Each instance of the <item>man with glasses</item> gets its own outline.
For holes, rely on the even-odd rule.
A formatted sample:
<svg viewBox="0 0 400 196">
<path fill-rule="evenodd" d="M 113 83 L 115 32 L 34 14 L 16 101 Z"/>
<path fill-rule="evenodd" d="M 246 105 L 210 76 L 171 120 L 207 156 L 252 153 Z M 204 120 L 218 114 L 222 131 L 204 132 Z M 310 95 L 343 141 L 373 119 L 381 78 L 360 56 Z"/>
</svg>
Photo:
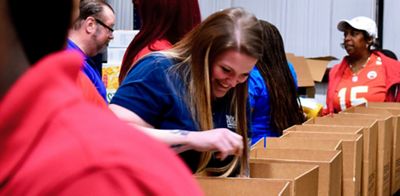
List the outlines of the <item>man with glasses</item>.
<svg viewBox="0 0 400 196">
<path fill-rule="evenodd" d="M 103 99 L 107 103 L 106 94 L 106 89 L 104 84 L 101 79 L 101 74 L 96 68 L 94 61 L 89 58 L 96 55 L 105 48 L 111 39 L 113 39 L 113 28 L 115 21 L 115 16 L 114 11 L 111 6 L 104 1 L 100 0 L 81 0 L 80 5 L 79 16 L 69 33 L 68 46 L 69 49 L 73 49 L 81 52 L 85 56 L 85 60 L 83 68 L 83 71 L 92 82 Z"/>
</svg>

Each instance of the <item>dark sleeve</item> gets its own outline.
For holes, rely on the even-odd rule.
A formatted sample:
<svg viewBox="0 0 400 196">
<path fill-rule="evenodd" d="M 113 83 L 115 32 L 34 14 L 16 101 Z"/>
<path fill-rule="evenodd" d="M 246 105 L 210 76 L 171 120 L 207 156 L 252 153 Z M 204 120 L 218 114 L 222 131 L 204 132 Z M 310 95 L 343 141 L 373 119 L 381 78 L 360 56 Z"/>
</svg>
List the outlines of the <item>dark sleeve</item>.
<svg viewBox="0 0 400 196">
<path fill-rule="evenodd" d="M 110 103 L 121 106 L 135 113 L 148 123 L 156 127 L 159 123 L 162 117 L 160 116 L 165 107 L 171 104 L 171 96 L 173 96 L 173 91 L 171 87 L 171 83 L 167 80 L 166 71 L 171 64 L 171 63 L 166 57 L 154 56 L 150 55 L 139 62 L 135 66 L 128 74 L 117 91 Z"/>
</svg>

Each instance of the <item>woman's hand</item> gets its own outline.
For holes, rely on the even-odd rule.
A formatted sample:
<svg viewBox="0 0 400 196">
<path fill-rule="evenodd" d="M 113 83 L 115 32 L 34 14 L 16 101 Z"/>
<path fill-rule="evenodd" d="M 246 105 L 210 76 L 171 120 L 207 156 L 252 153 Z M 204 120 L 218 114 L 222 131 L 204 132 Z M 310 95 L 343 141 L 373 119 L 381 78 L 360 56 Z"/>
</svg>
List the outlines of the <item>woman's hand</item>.
<svg viewBox="0 0 400 196">
<path fill-rule="evenodd" d="M 213 129 L 205 131 L 195 131 L 197 132 L 190 131 L 187 135 L 187 144 L 193 149 L 199 151 L 218 151 L 217 157 L 222 160 L 226 158 L 229 155 L 241 155 L 243 147 L 243 139 L 240 135 L 225 128 L 216 128 L 218 129 Z"/>
</svg>

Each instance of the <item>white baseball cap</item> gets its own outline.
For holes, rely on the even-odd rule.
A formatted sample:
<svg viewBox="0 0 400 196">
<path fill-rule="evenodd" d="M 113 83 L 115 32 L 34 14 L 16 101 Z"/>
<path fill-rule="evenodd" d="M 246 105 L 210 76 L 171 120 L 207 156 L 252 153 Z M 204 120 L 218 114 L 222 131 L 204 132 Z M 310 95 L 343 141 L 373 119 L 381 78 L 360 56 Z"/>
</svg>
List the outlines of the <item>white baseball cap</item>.
<svg viewBox="0 0 400 196">
<path fill-rule="evenodd" d="M 377 32 L 377 27 L 375 21 L 367 17 L 363 16 L 360 16 L 353 18 L 350 20 L 341 20 L 338 24 L 337 26 L 338 30 L 343 31 L 345 30 L 346 25 L 348 25 L 358 30 L 362 30 L 366 31 L 369 35 L 375 39 L 378 37 Z"/>
</svg>

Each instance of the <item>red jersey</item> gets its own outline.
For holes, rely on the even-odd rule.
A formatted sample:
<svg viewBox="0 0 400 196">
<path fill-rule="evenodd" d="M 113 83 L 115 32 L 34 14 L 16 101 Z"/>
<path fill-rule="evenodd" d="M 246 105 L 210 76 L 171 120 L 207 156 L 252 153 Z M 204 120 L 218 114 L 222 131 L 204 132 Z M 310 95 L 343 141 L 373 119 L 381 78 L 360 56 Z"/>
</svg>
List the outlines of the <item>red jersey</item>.
<svg viewBox="0 0 400 196">
<path fill-rule="evenodd" d="M 329 80 L 326 98 L 326 104 L 327 108 L 323 113 L 325 114 L 337 112 L 341 111 L 343 108 L 366 101 L 377 101 L 396 102 L 400 102 L 399 90 L 400 84 L 400 62 L 399 62 L 387 57 L 378 51 L 372 51 L 370 59 L 365 68 L 353 76 L 353 74 L 349 69 L 349 65 L 346 57 L 338 64 L 333 67 L 329 73 Z M 383 99 L 382 97 L 382 93 L 386 93 Z"/>
<path fill-rule="evenodd" d="M 64 51 L 44 58 L 17 80 L 0 102 L 0 195 L 133 195 L 201 195 L 201 191 L 184 163 L 165 145 L 134 129 L 121 121 L 111 112 L 87 102 L 83 96 L 81 89 L 77 88 L 76 79 L 81 70 L 82 58 L 77 52 L 69 51 Z"/>
<path fill-rule="evenodd" d="M 381 57 L 379 57 L 373 53 L 372 53 L 364 68 L 355 73 L 354 74 L 348 65 L 345 69 L 341 79 L 336 88 L 334 96 L 333 105 L 336 111 L 341 111 L 352 106 L 362 104 L 360 103 L 375 102 L 381 102 L 385 101 L 386 91 L 386 78 L 385 71 L 382 65 Z"/>
</svg>

